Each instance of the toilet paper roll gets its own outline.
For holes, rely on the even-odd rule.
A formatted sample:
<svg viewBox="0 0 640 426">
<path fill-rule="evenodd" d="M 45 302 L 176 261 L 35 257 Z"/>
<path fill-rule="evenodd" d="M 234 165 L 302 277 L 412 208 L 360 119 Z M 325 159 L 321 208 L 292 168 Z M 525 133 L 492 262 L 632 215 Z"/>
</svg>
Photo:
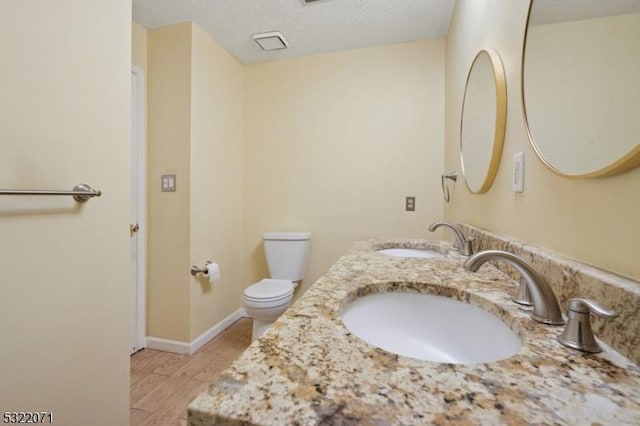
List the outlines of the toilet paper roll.
<svg viewBox="0 0 640 426">
<path fill-rule="evenodd" d="M 208 263 L 206 266 L 208 278 L 209 278 L 209 282 L 212 283 L 221 279 L 220 270 L 219 265 L 216 263 Z"/>
</svg>

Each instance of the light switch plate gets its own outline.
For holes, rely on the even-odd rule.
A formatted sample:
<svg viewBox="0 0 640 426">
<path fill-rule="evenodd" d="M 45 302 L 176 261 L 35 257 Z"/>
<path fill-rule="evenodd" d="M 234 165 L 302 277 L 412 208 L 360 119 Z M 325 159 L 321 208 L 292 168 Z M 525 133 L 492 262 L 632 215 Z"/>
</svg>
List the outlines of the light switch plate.
<svg viewBox="0 0 640 426">
<path fill-rule="evenodd" d="M 175 192 L 176 190 L 176 175 L 162 175 L 162 192 Z"/>
<path fill-rule="evenodd" d="M 520 152 L 514 156 L 513 171 L 513 192 L 520 193 L 524 192 L 524 152 Z"/>
</svg>

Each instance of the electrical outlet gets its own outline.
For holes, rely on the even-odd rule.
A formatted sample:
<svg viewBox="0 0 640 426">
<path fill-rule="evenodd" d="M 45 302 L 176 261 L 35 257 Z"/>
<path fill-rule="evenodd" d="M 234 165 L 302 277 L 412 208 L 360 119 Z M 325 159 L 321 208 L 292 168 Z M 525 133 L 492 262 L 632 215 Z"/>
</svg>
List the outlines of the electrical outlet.
<svg viewBox="0 0 640 426">
<path fill-rule="evenodd" d="M 405 206 L 405 210 L 408 211 L 415 211 L 415 197 L 413 197 L 407 196 L 406 199 Z"/>
</svg>

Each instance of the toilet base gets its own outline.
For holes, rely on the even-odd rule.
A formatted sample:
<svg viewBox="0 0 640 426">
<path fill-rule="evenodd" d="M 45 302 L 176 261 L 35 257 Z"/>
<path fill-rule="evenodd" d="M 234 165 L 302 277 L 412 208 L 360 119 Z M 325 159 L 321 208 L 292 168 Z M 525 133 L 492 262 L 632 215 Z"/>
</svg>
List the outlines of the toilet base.
<svg viewBox="0 0 640 426">
<path fill-rule="evenodd" d="M 274 322 L 264 322 L 253 319 L 252 340 L 251 339 L 252 343 L 254 341 L 267 331 L 269 328 L 273 323 Z"/>
</svg>

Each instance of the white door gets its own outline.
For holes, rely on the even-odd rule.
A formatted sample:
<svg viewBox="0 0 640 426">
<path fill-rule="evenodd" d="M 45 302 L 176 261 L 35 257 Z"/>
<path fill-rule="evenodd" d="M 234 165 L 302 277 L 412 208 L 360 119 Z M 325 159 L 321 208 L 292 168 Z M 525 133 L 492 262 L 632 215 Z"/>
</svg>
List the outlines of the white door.
<svg viewBox="0 0 640 426">
<path fill-rule="evenodd" d="M 131 244 L 130 248 L 131 254 L 131 316 L 132 320 L 130 353 L 133 353 L 145 347 L 145 246 L 144 242 L 145 190 L 145 128 L 144 107 L 145 103 L 144 76 L 142 69 L 132 66 L 132 109 L 131 178 L 131 221 L 130 228 Z"/>
</svg>

